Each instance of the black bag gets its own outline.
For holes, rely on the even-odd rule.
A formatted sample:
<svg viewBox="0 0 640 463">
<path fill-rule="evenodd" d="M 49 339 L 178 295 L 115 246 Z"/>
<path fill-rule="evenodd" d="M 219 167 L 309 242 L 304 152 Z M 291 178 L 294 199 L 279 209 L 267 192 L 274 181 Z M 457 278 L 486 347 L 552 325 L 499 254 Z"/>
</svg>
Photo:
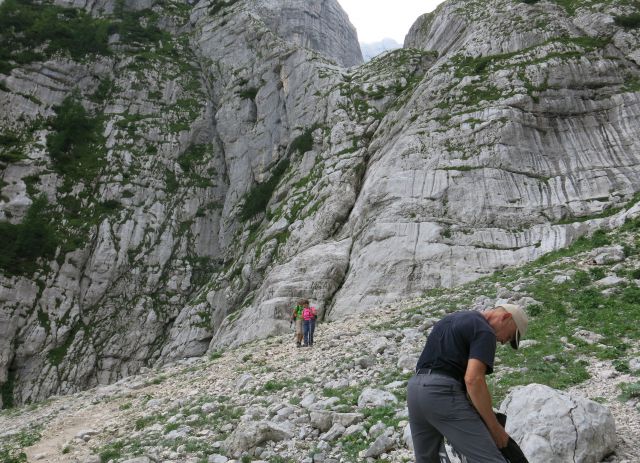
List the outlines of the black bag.
<svg viewBox="0 0 640 463">
<path fill-rule="evenodd" d="M 529 463 L 517 443 L 510 437 L 507 446 L 499 450 L 505 458 L 508 463 Z M 439 450 L 439 459 L 440 463 L 452 463 L 443 440 Z M 501 413 L 495 413 L 497 420 L 504 428 L 506 424 L 506 415 Z M 460 454 L 453 448 L 451 448 L 451 453 L 463 463 L 467 463 L 467 458 Z"/>
<path fill-rule="evenodd" d="M 524 455 L 518 444 L 510 437 L 507 446 L 501 449 L 500 450 L 503 455 L 509 463 L 528 463 L 528 461 Z M 506 422 L 506 415 L 501 413 L 496 413 L 496 417 L 499 423 L 505 428 Z"/>
</svg>

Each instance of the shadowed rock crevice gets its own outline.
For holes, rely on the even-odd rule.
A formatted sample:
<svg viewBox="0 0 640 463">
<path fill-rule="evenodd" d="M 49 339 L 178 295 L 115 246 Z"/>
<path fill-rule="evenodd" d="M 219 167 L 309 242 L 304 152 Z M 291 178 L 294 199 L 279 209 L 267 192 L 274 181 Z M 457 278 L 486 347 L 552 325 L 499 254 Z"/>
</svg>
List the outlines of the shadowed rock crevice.
<svg viewBox="0 0 640 463">
<path fill-rule="evenodd" d="M 573 413 L 577 406 L 575 406 L 569 410 L 568 415 L 571 420 L 572 423 L 575 430 L 576 435 L 575 440 L 575 445 L 574 449 L 573 454 L 571 457 L 573 462 L 576 463 L 576 455 L 578 448 L 578 429 L 576 425 L 574 420 Z"/>
</svg>

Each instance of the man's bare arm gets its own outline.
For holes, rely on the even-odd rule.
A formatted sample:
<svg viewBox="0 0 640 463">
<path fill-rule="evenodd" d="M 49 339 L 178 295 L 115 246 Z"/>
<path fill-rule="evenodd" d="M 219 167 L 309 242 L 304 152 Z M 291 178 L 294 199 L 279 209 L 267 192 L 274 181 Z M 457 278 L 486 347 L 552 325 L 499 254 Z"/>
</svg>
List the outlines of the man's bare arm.
<svg viewBox="0 0 640 463">
<path fill-rule="evenodd" d="M 473 405 L 480 415 L 499 449 L 503 448 L 507 445 L 509 437 L 504 429 L 497 420 L 493 411 L 491 398 L 485 378 L 486 369 L 486 365 L 478 359 L 469 359 L 466 372 L 464 378 L 468 394 Z"/>
</svg>

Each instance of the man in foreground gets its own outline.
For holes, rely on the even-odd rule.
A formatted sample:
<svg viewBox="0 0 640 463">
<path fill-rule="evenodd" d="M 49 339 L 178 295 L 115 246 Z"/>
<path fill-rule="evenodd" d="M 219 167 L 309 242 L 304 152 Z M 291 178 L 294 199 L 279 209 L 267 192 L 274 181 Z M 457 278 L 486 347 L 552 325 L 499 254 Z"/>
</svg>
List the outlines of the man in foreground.
<svg viewBox="0 0 640 463">
<path fill-rule="evenodd" d="M 502 463 L 506 461 L 500 450 L 508 445 L 509 436 L 497 420 L 492 408 L 492 403 L 485 377 L 493 372 L 493 368 L 497 343 L 509 342 L 515 350 L 526 333 L 528 322 L 527 315 L 521 307 L 513 304 L 504 304 L 483 312 L 463 311 L 447 315 L 434 325 L 417 364 L 416 375 L 411 378 L 408 385 L 408 406 L 411 431 L 417 463 L 439 463 L 438 452 L 444 438 L 471 463 Z"/>
</svg>

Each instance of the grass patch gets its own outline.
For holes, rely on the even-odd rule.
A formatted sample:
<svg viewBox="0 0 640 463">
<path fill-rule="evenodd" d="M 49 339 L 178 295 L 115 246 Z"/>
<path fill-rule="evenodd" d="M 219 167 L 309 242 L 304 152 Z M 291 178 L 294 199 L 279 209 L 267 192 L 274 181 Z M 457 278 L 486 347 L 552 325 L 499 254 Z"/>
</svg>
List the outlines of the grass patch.
<svg viewBox="0 0 640 463">
<path fill-rule="evenodd" d="M 0 72 L 7 74 L 15 67 L 47 59 L 59 54 L 66 55 L 77 61 L 91 55 L 110 56 L 109 35 L 118 34 L 121 41 L 131 47 L 140 44 L 155 45 L 162 41 L 161 53 L 172 54 L 171 34 L 160 29 L 155 23 L 156 15 L 151 10 L 133 11 L 124 10 L 124 1 L 117 1 L 113 19 L 94 18 L 80 8 L 68 8 L 55 5 L 48 1 L 38 2 L 30 0 L 6 0 L 0 6 Z"/>
<path fill-rule="evenodd" d="M 307 384 L 312 383 L 312 379 L 308 377 L 304 377 L 299 379 L 273 380 L 267 381 L 262 388 L 256 390 L 256 395 L 258 396 L 269 393 L 272 393 L 284 390 L 292 390 L 299 387 L 303 384 Z"/>
<path fill-rule="evenodd" d="M 27 463 L 27 455 L 23 452 L 17 449 L 6 448 L 0 443 L 0 461 L 4 463 Z"/>
<path fill-rule="evenodd" d="M 150 10 L 133 11 L 125 10 L 123 1 L 117 1 L 115 11 L 117 20 L 109 25 L 109 33 L 119 33 L 122 41 L 130 45 L 135 44 L 155 44 L 163 40 L 163 48 L 169 45 L 170 37 L 169 33 L 162 30 L 152 21 L 148 21 L 154 17 Z"/>
<path fill-rule="evenodd" d="M 553 58 L 570 59 L 578 59 L 584 53 L 602 49 L 611 42 L 611 38 L 558 36 L 549 39 L 543 43 L 524 49 L 513 52 L 474 57 L 459 54 L 452 57 L 451 62 L 454 68 L 453 73 L 456 78 L 461 79 L 467 76 L 485 76 L 490 73 L 502 69 L 520 68 L 521 70 L 525 67 L 532 64 L 546 62 Z M 536 49 L 551 44 L 562 45 L 567 51 L 546 53 L 543 58 L 534 58 Z M 487 86 L 489 90 L 481 90 L 488 94 L 484 98 L 490 97 L 497 92 Z M 546 90 L 544 86 L 540 88 L 528 88 L 529 91 L 534 90 L 541 91 Z M 471 91 L 477 91 L 470 84 Z M 477 85 L 486 85 L 485 81 Z M 580 50 L 575 49 L 580 46 Z"/>
<path fill-rule="evenodd" d="M 621 390 L 621 395 L 619 396 L 620 400 L 626 401 L 634 399 L 640 398 L 640 382 L 633 383 L 623 383 L 618 386 Z"/>
<path fill-rule="evenodd" d="M 370 445 L 366 438 L 364 438 L 361 434 L 357 433 L 344 437 L 340 438 L 338 442 L 342 445 L 343 452 L 346 458 L 346 461 L 353 462 L 360 461 L 359 453 L 362 451 L 367 449 Z"/>
<path fill-rule="evenodd" d="M 23 448 L 31 446 L 38 442 L 41 437 L 41 428 L 37 427 L 22 431 L 16 434 L 5 437 L 0 443 L 0 462 L 5 463 L 20 463 L 27 462 L 27 456 L 22 450 Z"/>
<path fill-rule="evenodd" d="M 269 392 L 274 392 L 293 387 L 296 382 L 293 380 L 284 380 L 280 381 L 274 380 L 268 380 L 264 385 L 262 389 L 262 393 Z"/>
<path fill-rule="evenodd" d="M 357 406 L 358 399 L 362 392 L 362 387 L 345 387 L 343 388 L 323 388 L 322 393 L 325 397 L 335 397 L 340 400 L 335 405 L 345 405 L 351 407 Z"/>
<path fill-rule="evenodd" d="M 551 0 L 555 3 L 564 8 L 568 15 L 573 16 L 577 8 L 584 4 L 584 0 Z"/>
<path fill-rule="evenodd" d="M 576 240 L 571 246 L 548 253 L 536 260 L 532 265 L 538 267 L 549 264 L 563 257 L 568 257 L 573 256 L 579 253 L 593 249 L 597 247 L 606 246 L 611 244 L 611 239 L 604 230 L 597 230 L 590 236 L 583 236 Z"/>
<path fill-rule="evenodd" d="M 496 62 L 506 60 L 516 55 L 521 52 L 512 52 L 510 53 L 496 54 L 492 55 L 476 57 L 457 55 L 452 58 L 452 62 L 455 66 L 454 77 L 461 78 L 471 75 L 480 75 L 485 74 L 488 70 L 489 66 Z"/>
<path fill-rule="evenodd" d="M 393 406 L 382 406 L 384 407 L 366 408 L 361 411 L 365 417 L 365 427 L 369 428 L 373 425 L 379 422 L 383 423 L 388 427 L 396 428 L 401 420 L 396 415 L 398 410 Z"/>
<path fill-rule="evenodd" d="M 39 441 L 41 437 L 41 433 L 39 428 L 35 428 L 37 429 L 32 429 L 20 432 L 14 440 L 19 446 L 24 447 L 29 447 L 33 445 Z"/>
<path fill-rule="evenodd" d="M 215 350 L 217 351 L 213 351 L 209 356 L 209 360 L 213 361 L 218 359 L 222 357 L 224 353 L 224 351 L 222 350 Z"/>
<path fill-rule="evenodd" d="M 122 204 L 117 200 L 108 200 L 100 202 L 96 206 L 96 213 L 100 216 L 109 215 L 107 214 L 112 214 L 122 209 Z"/>
<path fill-rule="evenodd" d="M 614 17 L 614 21 L 616 25 L 620 26 L 627 29 L 634 29 L 640 27 L 640 13 L 632 13 L 634 14 L 618 16 Z"/>
<path fill-rule="evenodd" d="M 98 103 L 102 103 L 106 101 L 111 95 L 115 89 L 115 84 L 111 78 L 102 78 L 95 92 L 91 97 L 92 101 Z"/>
<path fill-rule="evenodd" d="M 270 457 L 268 461 L 270 462 L 268 463 L 295 463 L 295 460 L 289 458 L 279 457 L 281 456 L 277 456 L 273 457 Z"/>
<path fill-rule="evenodd" d="M 155 423 L 164 420 L 163 416 L 158 414 L 151 415 L 142 417 L 136 419 L 134 424 L 135 430 L 139 431 Z"/>
<path fill-rule="evenodd" d="M 118 460 L 122 455 L 122 451 L 124 447 L 124 443 L 120 441 L 118 441 L 108 444 L 102 448 L 99 454 L 100 462 L 102 463 L 106 463 L 112 460 Z"/>
<path fill-rule="evenodd" d="M 563 389 L 588 379 L 587 364 L 581 357 L 594 357 L 613 361 L 627 355 L 630 347 L 623 339 L 640 339 L 640 327 L 627 322 L 631 313 L 640 313 L 640 289 L 635 286 L 621 286 L 618 292 L 604 293 L 592 283 L 601 277 L 601 272 L 577 271 L 571 279 L 561 284 L 554 284 L 551 277 L 540 277 L 525 289 L 526 293 L 542 304 L 527 308 L 532 320 L 527 338 L 537 340 L 538 344 L 503 356 L 504 364 L 522 372 L 509 375 L 493 385 L 496 396 L 501 398 L 510 386 L 534 382 L 545 384 L 558 389 Z M 600 343 L 592 345 L 572 337 L 578 327 L 604 336 Z M 576 347 L 567 350 L 560 338 L 566 337 Z"/>
<path fill-rule="evenodd" d="M 167 379 L 166 376 L 162 375 L 160 375 L 146 382 L 145 385 L 158 385 L 165 381 Z"/>
<path fill-rule="evenodd" d="M 178 429 L 180 426 L 180 424 L 178 423 L 167 423 L 164 428 L 164 432 L 165 434 Z"/>
</svg>

